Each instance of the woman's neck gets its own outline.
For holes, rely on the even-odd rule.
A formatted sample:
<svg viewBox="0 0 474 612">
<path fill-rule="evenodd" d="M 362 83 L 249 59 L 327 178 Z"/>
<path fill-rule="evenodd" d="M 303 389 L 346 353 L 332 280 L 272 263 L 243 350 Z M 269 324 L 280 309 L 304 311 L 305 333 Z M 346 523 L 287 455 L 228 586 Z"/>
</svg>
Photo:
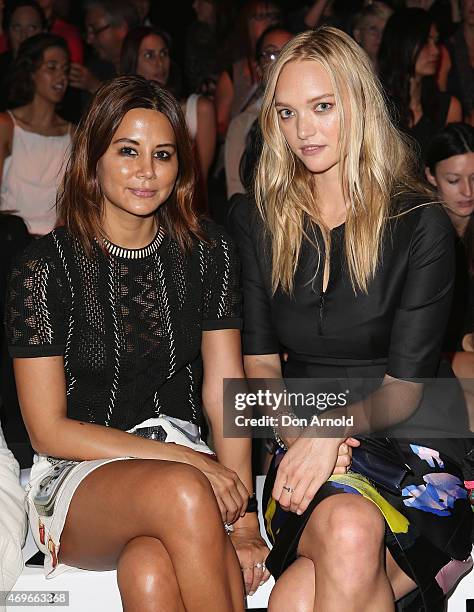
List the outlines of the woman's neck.
<svg viewBox="0 0 474 612">
<path fill-rule="evenodd" d="M 318 197 L 318 207 L 321 218 L 325 225 L 330 229 L 338 226 L 345 222 L 347 214 L 347 207 L 344 192 L 339 173 L 339 163 L 323 174 L 315 175 L 315 181 Z"/>
<path fill-rule="evenodd" d="M 110 205 L 105 208 L 103 227 L 104 233 L 108 240 L 114 244 L 127 249 L 140 249 L 149 245 L 155 237 L 158 229 L 158 224 L 155 216 L 142 217 L 134 216 L 120 209 Z"/>
<path fill-rule="evenodd" d="M 460 216 L 455 213 L 450 209 L 446 207 L 446 210 L 450 218 L 456 232 L 459 237 L 463 238 L 470 219 L 470 217 Z"/>
<path fill-rule="evenodd" d="M 42 98 L 35 95 L 35 96 L 32 102 L 24 106 L 20 107 L 16 113 L 23 123 L 31 127 L 33 131 L 46 132 L 57 122 L 56 108 L 54 104 Z"/>
</svg>

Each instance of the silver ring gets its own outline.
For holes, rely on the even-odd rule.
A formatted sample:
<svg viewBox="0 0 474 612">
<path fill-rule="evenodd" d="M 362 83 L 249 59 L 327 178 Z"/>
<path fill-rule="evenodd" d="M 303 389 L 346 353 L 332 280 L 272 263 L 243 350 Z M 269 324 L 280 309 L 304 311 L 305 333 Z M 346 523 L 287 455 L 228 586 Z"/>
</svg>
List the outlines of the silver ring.
<svg viewBox="0 0 474 612">
<path fill-rule="evenodd" d="M 262 569 L 263 571 L 267 568 L 266 567 L 264 562 L 257 562 L 254 566 L 255 568 Z"/>
<path fill-rule="evenodd" d="M 296 490 L 290 486 L 288 486 L 284 485 L 286 486 L 281 487 L 289 493 L 291 494 L 292 493 Z"/>
</svg>

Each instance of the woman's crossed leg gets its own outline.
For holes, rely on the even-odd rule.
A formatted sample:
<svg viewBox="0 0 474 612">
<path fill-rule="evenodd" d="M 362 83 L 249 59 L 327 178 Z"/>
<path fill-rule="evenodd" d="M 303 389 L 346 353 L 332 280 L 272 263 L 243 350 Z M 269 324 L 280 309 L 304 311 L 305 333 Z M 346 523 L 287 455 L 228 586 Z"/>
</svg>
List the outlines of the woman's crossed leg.
<svg viewBox="0 0 474 612">
<path fill-rule="evenodd" d="M 181 612 L 185 610 L 194 612 L 231 612 L 243 610 L 244 594 L 240 568 L 232 543 L 225 533 L 215 496 L 207 478 L 197 469 L 186 464 L 148 459 L 135 459 L 108 463 L 98 468 L 82 481 L 72 499 L 61 538 L 59 560 L 70 565 L 91 570 L 105 570 L 117 568 L 118 583 L 125 612 Z"/>
</svg>

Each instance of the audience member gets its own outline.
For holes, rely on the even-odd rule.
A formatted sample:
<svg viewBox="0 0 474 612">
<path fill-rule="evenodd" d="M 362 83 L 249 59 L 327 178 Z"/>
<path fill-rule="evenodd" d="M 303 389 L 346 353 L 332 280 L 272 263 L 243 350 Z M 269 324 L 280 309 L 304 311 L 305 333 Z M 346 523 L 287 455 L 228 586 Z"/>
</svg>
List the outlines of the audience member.
<svg viewBox="0 0 474 612">
<path fill-rule="evenodd" d="M 381 40 L 386 23 L 393 11 L 387 4 L 376 0 L 364 8 L 354 16 L 353 27 L 353 37 L 367 53 L 376 73 L 378 69 L 377 60 Z"/>
<path fill-rule="evenodd" d="M 233 63 L 220 74 L 216 89 L 215 98 L 217 115 L 218 131 L 219 135 L 224 138 L 231 119 L 245 108 L 249 100 L 254 94 L 259 85 L 255 56 L 256 42 L 263 31 L 269 26 L 278 22 L 281 17 L 278 7 L 270 0 L 247 0 L 240 12 L 237 30 L 241 46 L 240 57 L 235 57 Z"/>
<path fill-rule="evenodd" d="M 27 38 L 44 31 L 46 27 L 46 22 L 44 14 L 37 2 L 33 0 L 20 0 L 12 5 L 9 10 L 5 12 L 4 25 L 7 35 L 8 49 L 0 55 L 0 111 L 4 111 L 7 107 L 6 88 L 6 82 L 10 73 L 13 62 L 16 57 L 21 43 Z"/>
<path fill-rule="evenodd" d="M 197 18 L 189 26 L 186 36 L 186 41 L 184 61 L 186 87 L 188 92 L 197 92 L 202 93 L 211 98 L 214 97 L 217 81 L 221 68 L 231 62 L 231 57 L 227 63 L 225 57 L 226 37 L 229 33 L 235 11 L 232 4 L 227 0 L 194 0 L 193 7 Z"/>
<path fill-rule="evenodd" d="M 168 87 L 175 96 L 180 98 L 179 94 L 173 86 L 171 75 L 171 61 L 170 56 L 171 48 L 169 35 L 158 29 L 143 26 L 129 31 L 123 43 L 121 62 L 121 74 L 137 74 L 149 80 L 154 80 L 164 87 Z M 194 93 L 180 101 L 191 138 L 195 146 L 195 152 L 202 181 L 201 187 L 205 188 L 210 167 L 214 159 L 217 133 L 215 111 L 212 101 L 201 95 Z"/>
<path fill-rule="evenodd" d="M 418 142 L 422 156 L 432 135 L 449 123 L 462 120 L 461 106 L 458 99 L 448 93 L 439 91 L 435 78 L 440 57 L 436 27 L 428 13 L 421 8 L 408 8 L 395 12 L 387 22 L 382 39 L 378 59 L 380 77 L 396 113 L 398 125 Z"/>
<path fill-rule="evenodd" d="M 90 94 L 94 93 L 102 82 L 114 77 L 119 73 L 122 43 L 129 30 L 138 24 L 138 16 L 132 4 L 127 0 L 86 0 L 85 11 L 85 21 L 87 42 L 92 46 L 96 54 L 95 58 L 83 65 L 75 63 L 71 64 L 70 81 L 71 85 Z M 85 96 L 85 100 L 89 101 L 89 96 Z"/>
<path fill-rule="evenodd" d="M 137 14 L 138 18 L 138 24 L 145 26 L 152 26 L 152 23 L 150 17 L 151 0 L 131 0 Z"/>
<path fill-rule="evenodd" d="M 47 23 L 47 30 L 51 33 L 61 36 L 67 41 L 71 59 L 71 62 L 82 64 L 84 60 L 84 55 L 83 42 L 79 31 L 75 26 L 60 18 L 57 14 L 55 4 L 58 0 L 38 0 L 38 4 L 42 7 Z"/>
<path fill-rule="evenodd" d="M 453 36 L 448 45 L 452 66 L 447 78 L 447 90 L 459 99 L 462 105 L 464 120 L 474 126 L 474 0 L 462 0 L 461 4 L 462 10 L 462 22 Z"/>
<path fill-rule="evenodd" d="M 57 108 L 64 96 L 68 83 L 69 53 L 66 41 L 62 37 L 44 33 L 27 39 L 21 45 L 10 75 L 9 97 L 15 110 L 0 114 L 0 143 L 1 209 L 16 212 L 22 217 L 32 235 L 42 235 L 51 231 L 56 225 L 55 201 L 58 183 L 61 179 L 62 168 L 70 143 L 71 125 L 57 114 Z"/>
<path fill-rule="evenodd" d="M 247 507 L 252 486 L 250 439 L 232 439 L 223 437 L 223 379 L 243 376 L 240 342 L 239 264 L 233 243 L 215 225 L 199 218 L 193 211 L 194 174 L 191 147 L 182 111 L 175 98 L 153 81 L 136 76 L 122 76 L 102 85 L 77 129 L 58 204 L 64 226 L 30 245 L 13 266 L 7 312 L 7 330 L 22 411 L 37 457 L 32 470 L 27 500 L 30 524 L 35 541 L 45 555 L 45 574 L 50 578 L 71 566 L 95 570 L 116 569 L 124 610 L 219 610 L 243 612 L 244 580 L 248 591 L 254 591 L 269 576 L 263 564 L 268 550 L 260 535 L 255 507 Z M 205 410 L 212 429 L 215 454 L 201 438 Z"/>
<path fill-rule="evenodd" d="M 5 2 L 4 0 L 0 0 L 0 55 L 6 51 L 8 47 L 8 43 L 4 27 L 4 16 Z"/>
<path fill-rule="evenodd" d="M 257 41 L 256 47 L 257 77 L 261 84 L 256 90 L 254 95 L 248 102 L 246 107 L 236 116 L 231 120 L 226 136 L 224 148 L 226 182 L 227 192 L 228 200 L 236 193 L 245 193 L 246 189 L 240 175 L 241 159 L 247 144 L 247 137 L 254 123 L 257 119 L 262 100 L 264 75 L 269 66 L 275 61 L 284 45 L 293 37 L 292 33 L 280 26 L 275 25 L 270 27 L 262 33 Z"/>
</svg>

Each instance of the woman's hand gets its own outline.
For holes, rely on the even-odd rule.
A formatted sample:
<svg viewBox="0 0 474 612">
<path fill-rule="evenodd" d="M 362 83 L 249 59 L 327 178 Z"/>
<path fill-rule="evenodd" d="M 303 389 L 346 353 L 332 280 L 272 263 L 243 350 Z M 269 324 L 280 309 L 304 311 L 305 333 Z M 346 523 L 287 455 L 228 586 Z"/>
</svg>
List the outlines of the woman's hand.
<svg viewBox="0 0 474 612">
<path fill-rule="evenodd" d="M 218 462 L 202 453 L 191 451 L 192 454 L 187 462 L 203 472 L 208 479 L 212 487 L 218 503 L 223 522 L 229 525 L 233 523 L 240 517 L 244 515 L 248 503 L 249 493 L 244 485 L 238 476 L 233 470 L 229 469 Z"/>
<path fill-rule="evenodd" d="M 350 466 L 352 461 L 352 448 L 360 446 L 360 441 L 355 438 L 349 438 L 339 445 L 337 458 L 336 465 L 333 472 L 333 475 L 341 474 L 345 474 Z"/>
<path fill-rule="evenodd" d="M 301 514 L 305 511 L 319 489 L 335 470 L 339 447 L 342 441 L 338 439 L 328 438 L 307 438 L 301 437 L 292 444 L 279 464 L 276 478 L 272 493 L 273 498 L 286 510 Z"/>
<path fill-rule="evenodd" d="M 269 550 L 265 542 L 261 536 L 258 526 L 254 527 L 235 527 L 230 536 L 238 557 L 243 574 L 246 594 L 251 595 L 256 591 L 258 587 L 268 580 L 270 574 L 265 565 L 265 561 L 268 554 Z"/>
</svg>

